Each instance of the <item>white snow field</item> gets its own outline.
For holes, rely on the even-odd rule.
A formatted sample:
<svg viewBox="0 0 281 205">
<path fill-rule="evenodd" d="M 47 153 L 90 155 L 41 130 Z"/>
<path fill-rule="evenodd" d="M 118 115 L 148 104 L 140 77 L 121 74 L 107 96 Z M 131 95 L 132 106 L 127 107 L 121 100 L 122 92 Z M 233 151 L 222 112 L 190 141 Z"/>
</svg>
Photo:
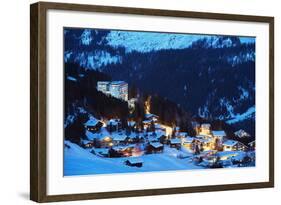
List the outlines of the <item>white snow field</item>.
<svg viewBox="0 0 281 205">
<path fill-rule="evenodd" d="M 144 155 L 140 157 L 143 162 L 143 167 L 132 167 L 128 166 L 124 163 L 129 157 L 113 158 L 105 158 L 97 156 L 89 152 L 89 150 L 83 148 L 75 144 L 68 141 L 64 141 L 66 145 L 64 149 L 64 176 L 82 175 L 101 174 L 123 173 L 136 172 L 164 171 L 179 170 L 201 169 L 204 167 L 194 165 L 190 158 L 191 154 L 187 151 L 180 151 L 173 148 L 165 147 L 164 152 L 159 154 L 154 154 Z M 185 157 L 181 159 L 177 157 L 179 154 Z"/>
</svg>

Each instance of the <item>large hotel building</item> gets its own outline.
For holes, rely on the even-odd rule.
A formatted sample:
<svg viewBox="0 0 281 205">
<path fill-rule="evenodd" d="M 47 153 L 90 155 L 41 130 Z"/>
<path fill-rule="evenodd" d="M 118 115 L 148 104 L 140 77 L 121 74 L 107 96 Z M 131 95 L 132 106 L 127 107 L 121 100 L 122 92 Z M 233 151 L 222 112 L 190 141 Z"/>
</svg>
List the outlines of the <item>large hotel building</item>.
<svg viewBox="0 0 281 205">
<path fill-rule="evenodd" d="M 125 101 L 128 101 L 128 84 L 124 81 L 98 81 L 97 84 L 97 90 L 103 92 L 104 94 L 112 96 L 116 98 L 121 99 Z"/>
</svg>

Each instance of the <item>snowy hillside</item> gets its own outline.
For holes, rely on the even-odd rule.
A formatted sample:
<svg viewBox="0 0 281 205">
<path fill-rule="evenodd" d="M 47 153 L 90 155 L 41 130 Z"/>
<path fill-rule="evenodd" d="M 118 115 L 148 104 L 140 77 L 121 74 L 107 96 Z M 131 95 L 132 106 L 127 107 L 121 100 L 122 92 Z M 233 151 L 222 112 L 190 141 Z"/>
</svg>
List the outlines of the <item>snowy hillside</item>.
<svg viewBox="0 0 281 205">
<path fill-rule="evenodd" d="M 227 37 L 224 39 L 215 36 L 199 35 L 193 35 L 164 33 L 150 32 L 138 32 L 116 31 L 112 31 L 106 36 L 107 44 L 113 47 L 125 47 L 126 51 L 129 52 L 135 51 L 140 52 L 147 52 L 156 51 L 164 49 L 182 49 L 190 47 L 195 42 L 201 39 L 207 39 L 207 43 L 208 47 L 214 47 L 218 48 L 223 47 L 230 47 L 234 45 L 234 43 L 231 38 Z M 241 42 L 246 43 L 252 42 L 245 38 L 241 37 Z"/>
<path fill-rule="evenodd" d="M 195 169 L 202 169 L 202 166 L 197 166 L 192 163 L 189 158 L 183 159 L 177 158 L 178 150 L 169 148 L 162 154 L 157 154 L 145 155 L 141 157 L 143 162 L 143 166 L 141 168 L 125 166 L 124 161 L 129 158 L 124 157 L 118 158 L 105 158 L 99 157 L 91 153 L 86 149 L 84 149 L 76 144 L 72 143 L 68 141 L 65 141 L 64 156 L 64 175 L 67 176 L 75 175 L 94 174 L 124 173 L 129 172 L 137 172 L 160 171 L 178 170 Z"/>
</svg>

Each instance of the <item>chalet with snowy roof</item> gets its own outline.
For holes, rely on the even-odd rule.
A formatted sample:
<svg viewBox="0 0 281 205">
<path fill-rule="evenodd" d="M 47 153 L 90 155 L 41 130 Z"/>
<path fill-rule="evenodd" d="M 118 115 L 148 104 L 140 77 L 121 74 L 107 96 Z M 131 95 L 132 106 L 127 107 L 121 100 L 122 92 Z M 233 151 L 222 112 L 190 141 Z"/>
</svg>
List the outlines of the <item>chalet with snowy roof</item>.
<svg viewBox="0 0 281 205">
<path fill-rule="evenodd" d="M 106 131 L 105 131 L 98 133 L 93 133 L 89 131 L 86 131 L 85 134 L 86 135 L 88 140 L 92 141 L 95 147 L 109 147 L 113 145 L 112 142 L 112 138 L 108 132 Z"/>
<path fill-rule="evenodd" d="M 103 123 L 95 118 L 91 118 L 85 123 L 84 124 L 84 125 L 86 129 L 87 130 L 94 133 L 99 132 L 101 128 L 103 125 Z"/>
<path fill-rule="evenodd" d="M 153 121 L 151 120 L 146 119 L 142 121 L 144 129 L 148 129 L 151 125 Z"/>
<path fill-rule="evenodd" d="M 180 138 L 184 138 L 188 136 L 188 133 L 186 132 L 178 132 L 176 137 Z"/>
<path fill-rule="evenodd" d="M 203 151 L 208 151 L 213 149 L 214 147 L 214 140 L 212 138 L 208 137 L 198 137 L 198 135 L 195 141 L 196 145 L 197 143 Z"/>
<path fill-rule="evenodd" d="M 107 121 L 106 126 L 108 131 L 111 132 L 118 131 L 121 127 L 121 123 L 120 119 L 109 119 L 111 120 Z"/>
<path fill-rule="evenodd" d="M 130 143 L 139 143 L 144 141 L 144 136 L 140 133 L 136 134 L 138 133 L 133 132 L 127 137 L 129 138 L 128 141 Z"/>
<path fill-rule="evenodd" d="M 193 129 L 195 130 L 197 136 L 198 134 L 199 136 L 200 130 L 200 124 L 198 122 L 194 121 L 192 121 L 191 124 Z"/>
<path fill-rule="evenodd" d="M 89 140 L 82 140 L 82 146 L 85 148 L 92 148 L 94 146 L 94 142 Z"/>
<path fill-rule="evenodd" d="M 159 131 L 157 130 L 161 131 L 166 132 L 166 129 L 159 124 L 157 123 L 155 123 L 155 130 Z"/>
<path fill-rule="evenodd" d="M 115 145 L 124 145 L 128 143 L 129 137 L 127 135 L 120 133 L 115 133 L 111 135 L 112 139 L 112 143 Z"/>
<path fill-rule="evenodd" d="M 122 145 L 124 146 L 120 145 L 122 146 L 118 145 L 120 146 L 112 146 L 110 151 L 111 155 L 113 155 L 112 152 L 113 154 L 112 150 L 116 152 L 115 155 L 117 152 L 117 155 L 115 156 L 124 157 L 132 156 L 133 148 L 134 150 L 134 145 Z"/>
<path fill-rule="evenodd" d="M 124 163 L 128 166 L 135 167 L 142 167 L 143 165 L 143 159 L 139 157 L 132 157 L 128 158 Z"/>
<path fill-rule="evenodd" d="M 205 156 L 204 158 L 203 156 L 202 163 L 201 161 L 199 165 L 204 167 L 211 168 L 219 168 L 223 167 L 218 163 L 218 157 L 214 156 Z"/>
<path fill-rule="evenodd" d="M 224 130 L 213 130 L 212 133 L 212 135 L 216 138 L 220 140 L 220 142 L 223 142 L 225 139 L 227 135 L 226 134 Z"/>
<path fill-rule="evenodd" d="M 102 147 L 109 147 L 113 146 L 113 144 L 112 140 L 113 140 L 111 136 L 109 135 L 105 135 L 107 136 L 103 136 L 97 139 L 100 141 Z"/>
<path fill-rule="evenodd" d="M 193 144 L 195 141 L 194 137 L 192 137 L 186 136 L 188 137 L 184 138 L 182 142 L 183 146 L 189 149 L 192 149 Z"/>
<path fill-rule="evenodd" d="M 146 120 L 150 120 L 154 122 L 157 122 L 159 117 L 158 116 L 154 114 L 148 113 L 149 114 L 145 114 L 145 118 Z"/>
<path fill-rule="evenodd" d="M 210 135 L 211 133 L 211 124 L 207 123 L 203 123 L 205 124 L 201 124 L 200 131 L 200 135 Z"/>
<path fill-rule="evenodd" d="M 226 162 L 230 165 L 234 163 L 239 163 L 239 162 L 241 163 L 247 156 L 246 152 L 242 151 L 222 151 L 224 152 L 220 152 L 216 153 L 216 156 L 218 156 L 223 165 L 226 165 Z"/>
<path fill-rule="evenodd" d="M 147 154 L 158 153 L 162 153 L 164 149 L 164 145 L 159 142 L 149 142 L 146 148 L 146 152 Z"/>
<path fill-rule="evenodd" d="M 243 138 L 247 138 L 251 137 L 250 134 L 245 131 L 246 130 L 241 129 L 239 130 L 235 132 L 234 131 L 235 136 L 241 139 Z"/>
<path fill-rule="evenodd" d="M 247 146 L 240 142 L 235 140 L 229 140 L 225 141 L 222 145 L 223 145 L 223 150 L 226 151 L 231 151 L 246 150 L 247 148 Z"/>
<path fill-rule="evenodd" d="M 129 127 L 133 130 L 136 130 L 137 126 L 137 123 L 134 121 L 129 121 L 127 122 L 128 126 Z"/>
<path fill-rule="evenodd" d="M 170 147 L 178 149 L 182 148 L 181 147 L 182 142 L 180 138 L 174 138 L 169 140 Z"/>
</svg>

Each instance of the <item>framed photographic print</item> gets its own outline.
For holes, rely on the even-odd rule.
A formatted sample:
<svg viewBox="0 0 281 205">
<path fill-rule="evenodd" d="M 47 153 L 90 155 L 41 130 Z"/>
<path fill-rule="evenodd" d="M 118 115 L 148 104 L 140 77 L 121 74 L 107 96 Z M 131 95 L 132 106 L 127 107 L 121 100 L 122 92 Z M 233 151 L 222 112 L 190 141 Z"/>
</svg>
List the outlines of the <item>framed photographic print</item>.
<svg viewBox="0 0 281 205">
<path fill-rule="evenodd" d="M 31 154 L 31 182 L 30 187 L 31 199 L 38 202 L 92 199 L 198 192 L 274 187 L 274 18 L 272 17 L 131 8 L 41 2 L 31 5 L 30 31 L 31 45 L 30 55 L 31 67 Z"/>
</svg>

